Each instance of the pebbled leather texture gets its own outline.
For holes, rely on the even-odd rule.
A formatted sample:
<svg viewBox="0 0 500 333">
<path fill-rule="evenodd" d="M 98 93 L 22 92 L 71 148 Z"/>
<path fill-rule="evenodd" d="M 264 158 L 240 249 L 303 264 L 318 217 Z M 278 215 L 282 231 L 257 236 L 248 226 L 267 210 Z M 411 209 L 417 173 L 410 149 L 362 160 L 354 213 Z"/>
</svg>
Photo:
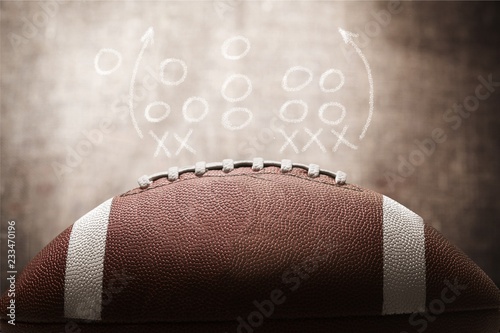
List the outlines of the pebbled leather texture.
<svg viewBox="0 0 500 333">
<path fill-rule="evenodd" d="M 277 307 L 273 317 L 279 318 L 314 317 L 329 317 L 332 313 L 350 315 L 358 313 L 379 315 L 382 304 L 382 197 L 378 194 L 351 186 L 338 186 L 329 178 L 309 178 L 302 169 L 282 175 L 279 169 L 270 167 L 258 173 L 245 168 L 237 169 L 227 175 L 217 171 L 210 171 L 201 177 L 189 174 L 177 182 L 161 181 L 146 190 L 130 192 L 114 199 L 113 205 L 117 208 L 111 212 L 106 252 L 104 282 L 109 279 L 105 272 L 125 271 L 132 276 L 144 276 L 163 288 L 157 289 L 146 288 L 149 284 L 142 280 L 130 281 L 131 292 L 116 295 L 116 306 L 103 307 L 102 320 L 115 321 L 124 316 L 131 321 L 197 320 L 231 320 L 255 310 L 254 301 L 268 300 L 273 290 L 281 290 L 289 300 Z M 349 293 L 348 297 L 338 295 L 340 290 Z M 142 312 L 128 306 L 134 302 Z M 354 292 L 349 291 L 352 285 L 357 286 Z M 138 221 L 142 225 L 129 228 Z M 145 252 L 140 256 L 136 255 L 137 250 Z M 144 237 L 149 240 L 146 247 Z"/>
<path fill-rule="evenodd" d="M 30 324 L 22 323 L 15 326 L 7 325 L 2 326 L 2 333 L 51 333 L 72 332 L 85 333 L 166 333 L 247 333 L 251 332 L 262 333 L 367 333 L 381 332 L 386 333 L 416 333 L 420 332 L 431 333 L 497 333 L 500 326 L 499 315 L 497 310 L 450 313 L 443 314 L 431 321 L 420 322 L 414 325 L 409 324 L 408 315 L 398 315 L 363 317 L 351 317 L 278 320 L 270 318 L 264 320 L 260 326 L 244 326 L 235 320 L 228 322 L 182 322 L 160 323 L 124 324 L 116 323 L 111 324 L 79 323 L 72 322 L 57 324 Z"/>
<path fill-rule="evenodd" d="M 417 328 L 427 322 L 426 332 L 442 332 L 495 333 L 499 327 L 500 293 L 494 284 L 477 266 L 432 228 L 425 225 L 426 304 L 430 313 L 419 315 L 383 315 L 384 296 L 383 195 L 350 184 L 340 185 L 327 175 L 310 178 L 306 170 L 295 168 L 283 174 L 279 167 L 267 167 L 257 172 L 248 167 L 239 167 L 228 173 L 211 169 L 200 177 L 191 172 L 181 174 L 175 182 L 161 177 L 145 189 L 138 188 L 113 198 L 107 229 L 102 286 L 102 306 L 99 321 L 72 320 L 64 316 L 64 280 L 68 244 L 72 228 L 67 229 L 44 249 L 27 267 L 18 280 L 16 327 L 5 324 L 7 297 L 1 299 L 2 331 L 7 332 L 60 332 L 67 322 L 75 322 L 83 332 L 161 332 L 254 332 L 330 332 L 334 331 L 358 333 L 380 330 L 389 333 L 418 332 Z"/>
<path fill-rule="evenodd" d="M 64 285 L 67 250 L 72 226 L 70 226 L 59 235 L 52 241 L 34 257 L 18 277 L 16 284 L 16 295 L 15 299 L 16 309 L 16 321 L 21 322 L 50 322 L 60 319 L 64 312 Z M 5 319 L 8 312 L 7 307 L 10 301 L 6 292 L 0 300 L 1 309 L 0 318 Z M 8 329 L 9 325 L 1 326 L 2 332 Z"/>
</svg>

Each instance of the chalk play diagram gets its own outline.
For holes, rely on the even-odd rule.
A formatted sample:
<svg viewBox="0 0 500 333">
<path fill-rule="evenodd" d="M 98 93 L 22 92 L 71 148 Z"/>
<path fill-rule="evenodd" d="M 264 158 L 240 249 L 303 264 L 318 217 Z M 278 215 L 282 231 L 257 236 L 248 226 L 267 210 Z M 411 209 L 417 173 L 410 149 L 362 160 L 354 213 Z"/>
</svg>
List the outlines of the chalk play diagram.
<svg viewBox="0 0 500 333">
<path fill-rule="evenodd" d="M 283 144 L 278 148 L 279 154 L 288 151 L 298 154 L 307 150 L 314 144 L 323 154 L 329 151 L 336 152 L 342 145 L 354 150 L 358 149 L 359 143 L 365 136 L 371 122 L 374 110 L 374 86 L 370 66 L 362 51 L 355 43 L 356 35 L 339 27 L 338 31 L 346 45 L 353 48 L 364 66 L 366 72 L 369 90 L 366 108 L 366 119 L 361 131 L 354 140 L 346 137 L 349 127 L 346 120 L 347 108 L 336 100 L 322 104 L 316 112 L 319 120 L 326 126 L 329 134 L 334 136 L 336 142 L 327 148 L 319 138 L 324 132 L 324 127 L 314 130 L 304 127 L 301 132 L 296 128 L 285 130 L 286 126 L 275 127 L 273 137 L 282 137 Z M 146 51 L 153 50 L 155 33 L 152 26 L 141 37 L 141 46 L 131 73 L 128 95 L 128 109 L 131 122 L 139 138 L 152 140 L 156 147 L 152 153 L 155 157 L 164 155 L 168 158 L 179 155 L 183 151 L 193 154 L 203 147 L 196 147 L 189 142 L 194 130 L 190 127 L 186 133 L 177 133 L 171 128 L 162 132 L 141 128 L 140 123 L 167 123 L 170 113 L 175 111 L 165 100 L 156 100 L 149 102 L 141 111 L 134 98 L 137 85 L 137 75 L 141 68 L 141 62 Z M 243 103 L 254 91 L 252 80 L 244 73 L 229 74 L 224 80 L 219 92 L 221 98 L 232 106 L 223 112 L 218 121 L 224 130 L 231 132 L 237 132 L 249 127 L 255 122 L 254 112 Z M 345 81 L 345 74 L 339 68 L 327 68 L 318 79 L 314 80 L 312 70 L 304 66 L 297 65 L 289 68 L 283 75 L 280 87 L 286 92 L 298 92 L 316 81 L 322 93 L 331 94 L 341 91 Z M 167 87 L 182 85 L 189 74 L 188 65 L 184 60 L 176 58 L 166 58 L 161 61 L 157 75 L 161 84 Z M 211 116 L 210 103 L 202 96 L 193 95 L 184 100 L 181 112 L 184 121 L 188 124 L 200 123 Z M 301 124 L 310 112 L 308 104 L 303 99 L 289 99 L 283 101 L 277 115 L 280 124 Z M 225 61 L 236 62 L 247 56 L 252 47 L 251 40 L 244 36 L 238 35 L 226 39 L 220 47 L 221 54 Z M 94 61 L 96 73 L 103 76 L 111 74 L 122 66 L 122 54 L 115 49 L 103 48 L 96 55 Z M 116 61 L 110 69 L 103 69 L 101 65 L 102 56 L 111 57 Z M 172 66 L 181 71 L 181 75 L 172 80 L 165 75 Z M 234 84 L 244 88 L 238 97 L 227 92 Z M 290 77 L 295 74 L 305 78 L 301 84 L 290 84 Z M 178 143 L 177 149 L 172 149 L 165 144 L 168 137 L 173 137 Z M 294 139 L 299 135 L 307 135 L 308 141 L 300 146 Z M 231 53 L 230 48 L 235 45 L 239 46 L 238 54 Z M 325 83 L 329 78 L 337 84 L 328 88 Z"/>
</svg>

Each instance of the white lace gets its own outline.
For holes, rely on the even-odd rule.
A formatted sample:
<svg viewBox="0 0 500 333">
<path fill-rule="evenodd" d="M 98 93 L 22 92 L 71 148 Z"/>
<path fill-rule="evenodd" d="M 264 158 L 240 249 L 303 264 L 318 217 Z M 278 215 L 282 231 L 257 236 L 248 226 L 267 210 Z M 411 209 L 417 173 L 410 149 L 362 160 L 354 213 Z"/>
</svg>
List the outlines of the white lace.
<svg viewBox="0 0 500 333">
<path fill-rule="evenodd" d="M 224 159 L 222 163 L 222 170 L 223 172 L 228 173 L 234 170 L 234 163 L 232 159 Z"/>
<path fill-rule="evenodd" d="M 264 167 L 264 162 L 263 158 L 254 158 L 253 161 L 252 166 L 252 170 L 255 171 L 259 171 L 263 169 Z"/>
<path fill-rule="evenodd" d="M 200 176 L 202 176 L 206 171 L 206 165 L 204 161 L 200 161 L 202 162 L 197 162 L 195 165 L 195 175 Z"/>
<path fill-rule="evenodd" d="M 169 181 L 173 181 L 177 180 L 179 175 L 179 171 L 177 167 L 171 167 L 168 169 L 168 173 L 167 176 Z"/>
<path fill-rule="evenodd" d="M 139 186 L 142 188 L 147 188 L 155 180 L 166 177 L 170 181 L 174 181 L 178 179 L 180 174 L 190 172 L 194 172 L 195 175 L 201 177 L 209 170 L 221 170 L 225 173 L 229 173 L 239 167 L 250 167 L 253 171 L 257 172 L 262 170 L 266 167 L 274 166 L 275 167 L 279 167 L 282 173 L 286 173 L 292 171 L 293 168 L 299 168 L 307 170 L 307 175 L 312 178 L 319 177 L 321 174 L 329 176 L 335 179 L 336 184 L 341 185 L 346 184 L 346 174 L 340 170 L 335 173 L 327 170 L 322 170 L 318 165 L 314 164 L 305 165 L 303 164 L 294 163 L 290 160 L 284 158 L 281 162 L 269 161 L 265 161 L 261 158 L 254 158 L 253 161 L 234 161 L 231 159 L 225 159 L 220 163 L 206 163 L 203 161 L 197 162 L 194 166 L 180 169 L 176 167 L 170 167 L 167 172 L 160 173 L 149 176 L 141 176 L 138 180 Z"/>
</svg>

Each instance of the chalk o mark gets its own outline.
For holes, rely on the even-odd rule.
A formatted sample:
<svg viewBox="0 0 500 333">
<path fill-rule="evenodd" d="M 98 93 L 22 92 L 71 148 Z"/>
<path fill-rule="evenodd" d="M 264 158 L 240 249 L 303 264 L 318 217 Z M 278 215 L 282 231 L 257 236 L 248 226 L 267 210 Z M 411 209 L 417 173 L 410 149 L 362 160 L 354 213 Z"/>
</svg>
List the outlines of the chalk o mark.
<svg viewBox="0 0 500 333">
<path fill-rule="evenodd" d="M 324 92 L 335 92 L 342 88 L 345 82 L 345 78 L 343 73 L 339 70 L 333 68 L 326 71 L 321 75 L 319 83 L 320 89 Z M 333 73 L 334 73 L 338 75 L 340 79 L 340 82 L 336 87 L 328 89 L 324 87 L 324 84 L 327 77 L 332 74 Z"/>
<path fill-rule="evenodd" d="M 222 125 L 227 129 L 233 131 L 242 129 L 245 127 L 252 121 L 253 117 L 253 113 L 247 108 L 239 107 L 235 107 L 225 112 L 222 116 Z M 229 118 L 233 113 L 238 113 L 236 112 L 241 112 L 247 114 L 247 120 L 241 124 L 237 126 L 233 125 Z"/>
<path fill-rule="evenodd" d="M 145 117 L 148 121 L 153 123 L 157 123 L 165 119 L 169 116 L 170 112 L 170 107 L 167 103 L 160 101 L 156 101 L 147 105 L 146 109 L 145 110 Z M 161 106 L 164 108 L 164 112 L 161 116 L 157 117 L 152 117 L 150 114 L 151 107 L 152 108 L 156 106 Z"/>
<path fill-rule="evenodd" d="M 226 79 L 222 86 L 221 90 L 221 94 L 224 99 L 229 102 L 237 102 L 242 101 L 248 97 L 251 94 L 252 90 L 252 84 L 250 80 L 246 75 L 240 74 L 233 74 Z M 236 98 L 230 97 L 226 95 L 226 90 L 228 86 L 231 82 L 235 80 L 236 79 L 241 79 L 245 80 L 247 84 L 247 88 L 246 92 L 242 95 Z"/>
<path fill-rule="evenodd" d="M 346 113 L 346 109 L 345 108 L 341 103 L 335 102 L 329 102 L 331 103 L 326 103 L 321 106 L 319 110 L 319 117 L 321 121 L 328 125 L 337 125 L 341 123 L 345 117 Z M 325 118 L 324 113 L 325 112 L 327 108 L 331 107 L 332 106 L 338 107 L 341 111 L 341 113 L 338 119 L 334 120 L 329 120 Z"/>
<path fill-rule="evenodd" d="M 184 102 L 182 110 L 183 115 L 185 120 L 190 123 L 195 122 L 199 122 L 203 120 L 207 115 L 209 111 L 209 105 L 207 101 L 203 98 L 195 96 L 189 98 Z M 197 117 L 193 117 L 188 115 L 188 108 L 190 104 L 195 101 L 202 103 L 204 107 L 203 113 L 199 116 Z"/>
<path fill-rule="evenodd" d="M 289 100 L 282 105 L 279 111 L 279 118 L 284 121 L 286 122 L 293 123 L 299 123 L 303 121 L 306 117 L 308 113 L 308 105 L 302 100 Z M 303 111 L 301 116 L 297 118 L 292 118 L 286 117 L 285 113 L 288 107 L 293 104 L 297 104 L 301 106 L 302 106 Z"/>
<path fill-rule="evenodd" d="M 175 86 L 180 84 L 186 79 L 187 73 L 187 67 L 186 63 L 182 60 L 173 58 L 170 58 L 163 60 L 160 65 L 160 80 L 163 84 L 171 86 Z M 165 71 L 165 67 L 171 63 L 176 63 L 180 64 L 183 70 L 183 74 L 182 74 L 181 78 L 176 81 L 172 81 L 165 79 L 164 75 Z"/>
<path fill-rule="evenodd" d="M 122 56 L 117 50 L 109 48 L 102 48 L 97 54 L 94 60 L 94 63 L 96 71 L 99 75 L 108 75 L 112 73 L 118 69 L 121 66 L 122 62 Z M 117 60 L 115 66 L 108 70 L 104 70 L 100 68 L 99 62 L 101 57 L 104 53 L 108 53 L 113 55 L 116 56 Z"/>
<path fill-rule="evenodd" d="M 221 48 L 221 52 L 224 58 L 230 60 L 237 60 L 241 59 L 247 55 L 250 50 L 251 46 L 250 42 L 247 37 L 241 36 L 235 36 L 228 39 L 222 44 Z M 228 54 L 228 50 L 231 44 L 237 41 L 242 41 L 246 46 L 245 50 L 239 54 L 237 55 L 232 55 Z"/>
<path fill-rule="evenodd" d="M 293 92 L 301 90 L 311 83 L 312 79 L 313 79 L 313 75 L 311 70 L 305 67 L 301 66 L 295 66 L 290 68 L 289 68 L 285 74 L 282 80 L 282 88 L 286 91 Z M 307 80 L 303 83 L 295 87 L 289 87 L 288 82 L 288 78 L 291 73 L 301 71 L 306 73 L 309 75 L 308 76 Z"/>
</svg>

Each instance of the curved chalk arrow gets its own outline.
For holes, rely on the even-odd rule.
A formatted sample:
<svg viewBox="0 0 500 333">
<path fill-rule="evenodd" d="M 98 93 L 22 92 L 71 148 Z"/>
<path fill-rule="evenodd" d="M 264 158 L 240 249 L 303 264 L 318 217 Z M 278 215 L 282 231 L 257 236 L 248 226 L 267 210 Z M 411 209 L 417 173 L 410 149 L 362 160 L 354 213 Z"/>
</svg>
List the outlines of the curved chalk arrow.
<svg viewBox="0 0 500 333">
<path fill-rule="evenodd" d="M 142 37 L 141 41 L 143 45 L 137 59 L 132 73 L 132 77 L 129 90 L 129 98 L 128 102 L 129 106 L 129 111 L 134 127 L 142 140 L 143 136 L 142 132 L 140 129 L 135 118 L 133 101 L 134 97 L 134 87 L 139 65 L 142 59 L 144 52 L 148 45 L 154 43 L 154 32 L 153 27 L 150 27 Z"/>
<path fill-rule="evenodd" d="M 353 39 L 353 37 L 358 37 L 358 34 L 353 33 L 339 28 L 338 30 L 346 44 L 350 44 L 356 51 L 362 60 L 365 66 L 368 75 L 368 79 L 370 88 L 369 95 L 369 112 L 367 120 L 359 137 L 360 140 L 363 139 L 369 126 L 372 119 L 373 112 L 374 108 L 374 89 L 373 80 L 370 67 L 366 58 L 359 47 L 356 44 Z"/>
</svg>

